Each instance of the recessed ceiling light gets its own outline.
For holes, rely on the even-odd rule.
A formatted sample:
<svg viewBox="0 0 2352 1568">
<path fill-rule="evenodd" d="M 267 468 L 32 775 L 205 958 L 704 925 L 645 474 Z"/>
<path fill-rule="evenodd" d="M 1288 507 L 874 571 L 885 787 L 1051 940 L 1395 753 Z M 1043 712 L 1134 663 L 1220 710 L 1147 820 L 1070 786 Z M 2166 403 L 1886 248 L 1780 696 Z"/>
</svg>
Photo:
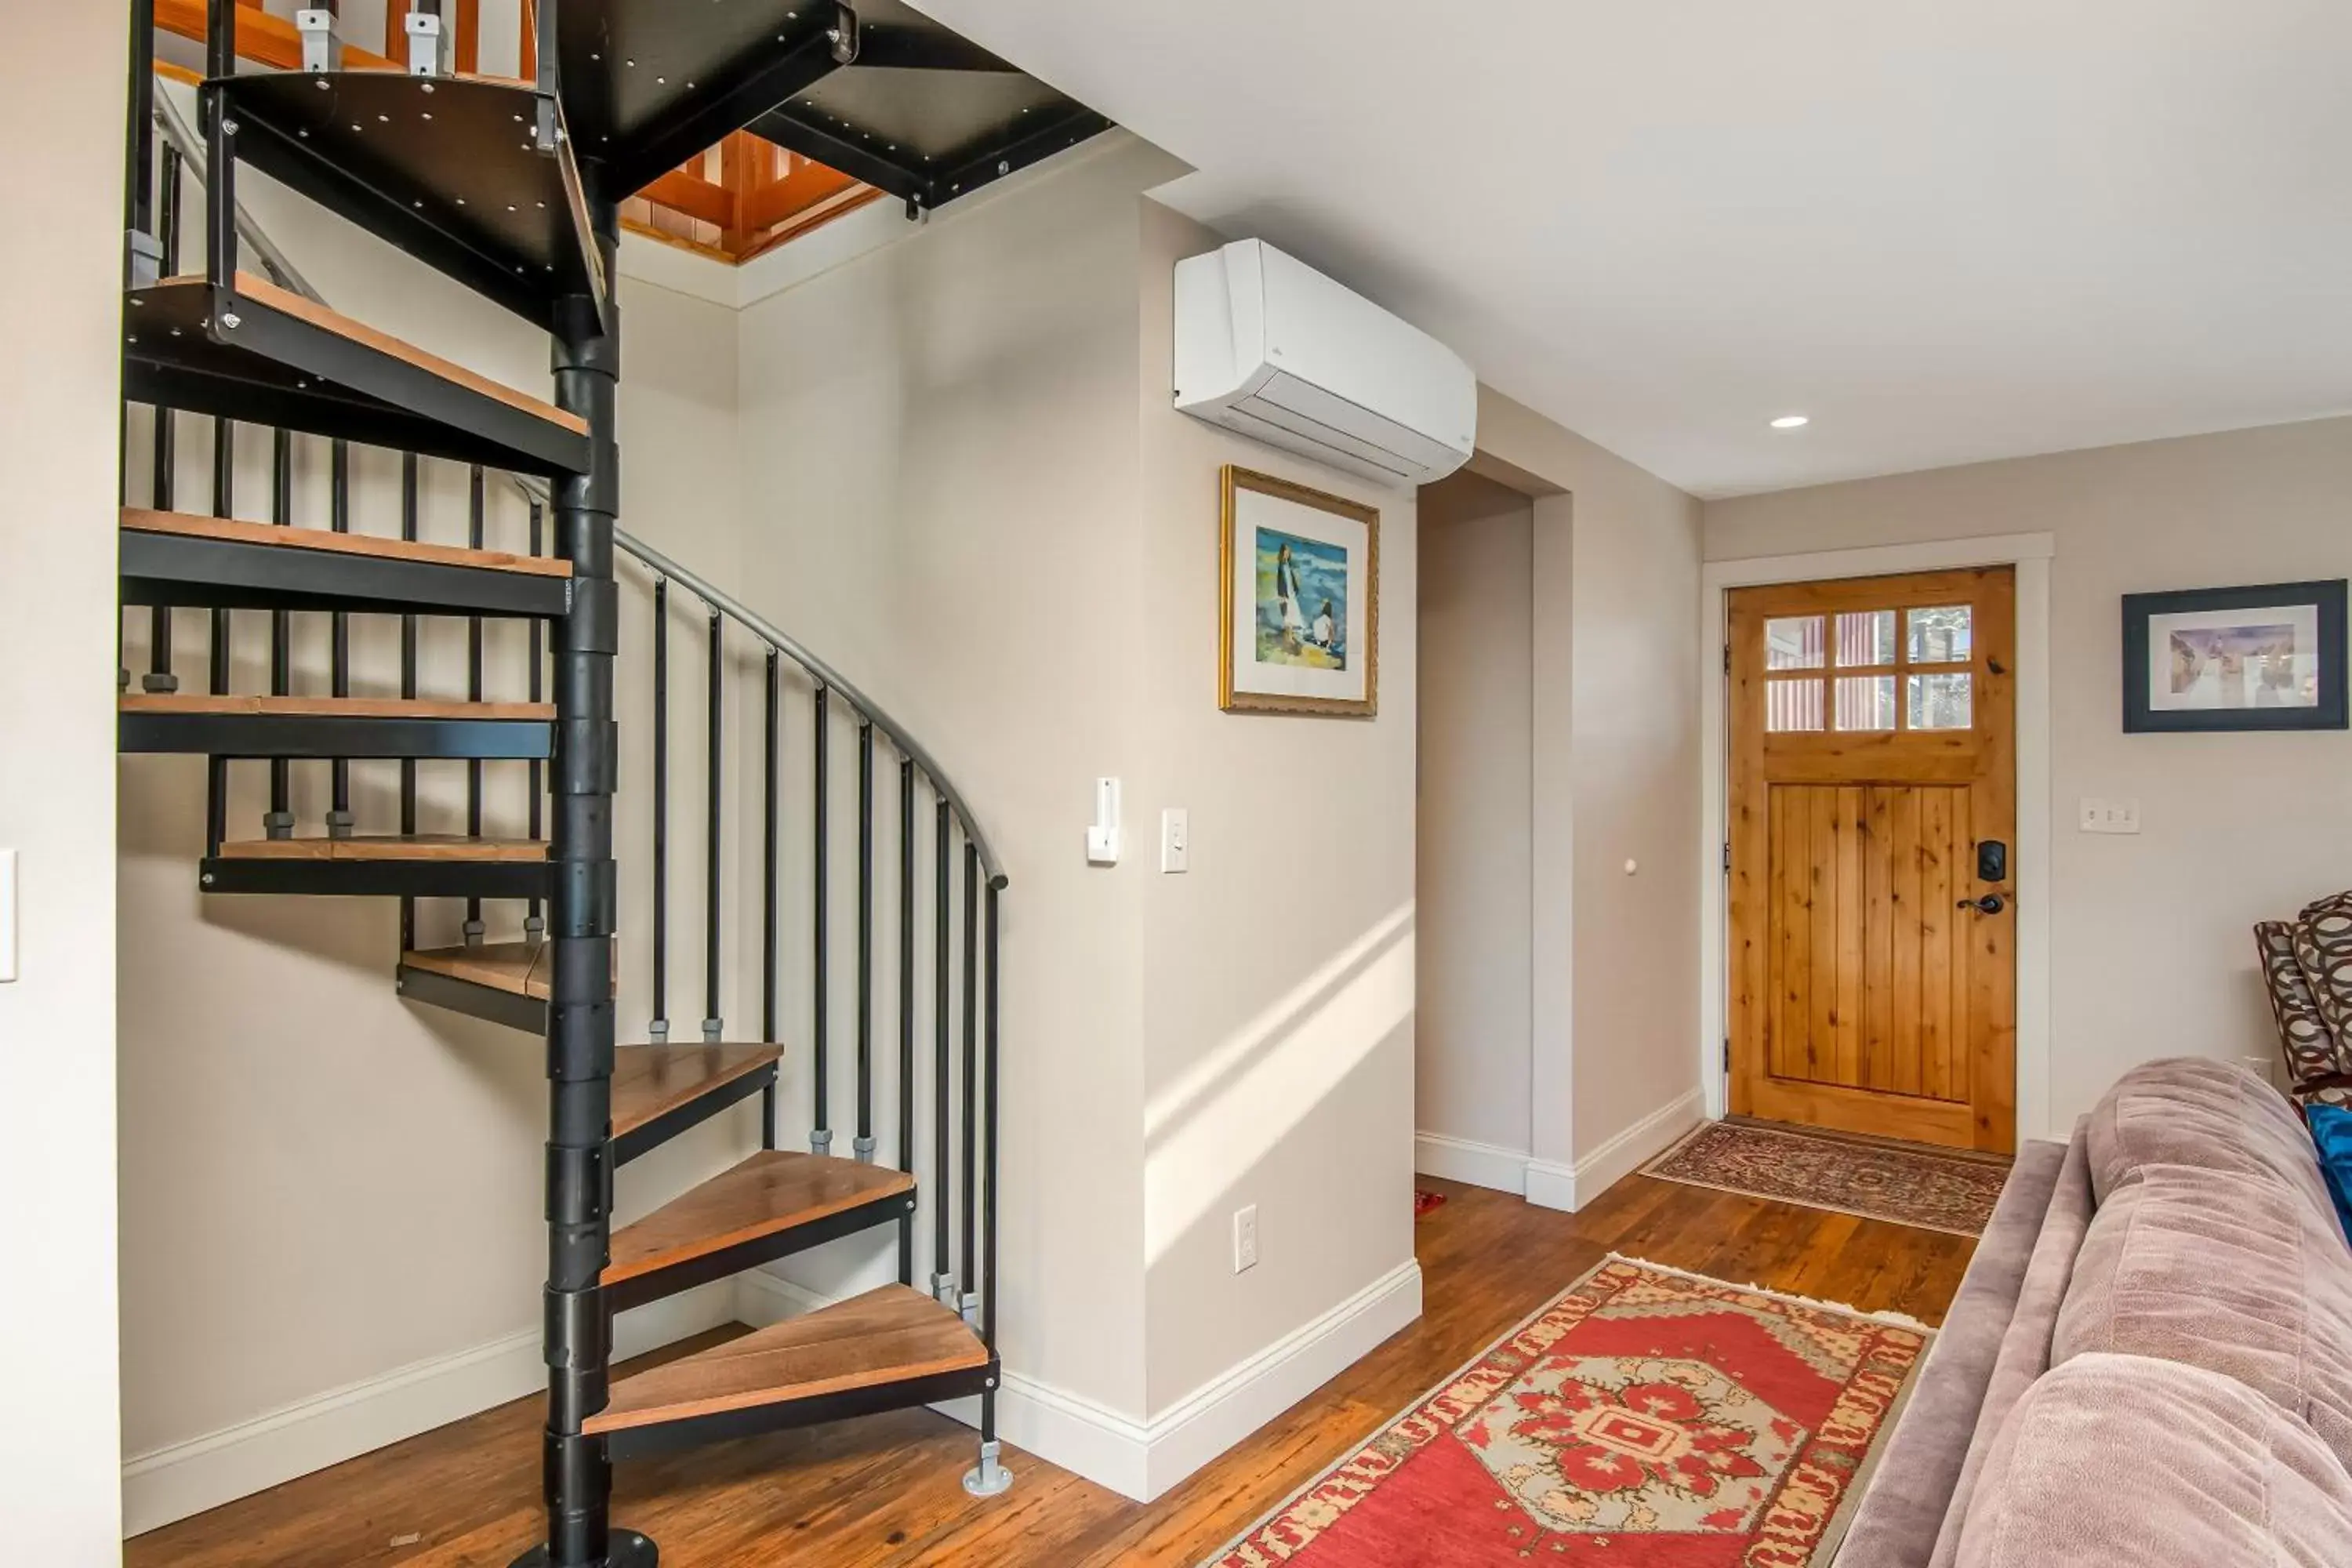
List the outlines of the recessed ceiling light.
<svg viewBox="0 0 2352 1568">
<path fill-rule="evenodd" d="M 1773 428 L 1785 430 L 1801 427 L 1809 424 L 1809 416 L 1801 415 L 1790 415 L 1773 418 L 1770 423 Z"/>
</svg>

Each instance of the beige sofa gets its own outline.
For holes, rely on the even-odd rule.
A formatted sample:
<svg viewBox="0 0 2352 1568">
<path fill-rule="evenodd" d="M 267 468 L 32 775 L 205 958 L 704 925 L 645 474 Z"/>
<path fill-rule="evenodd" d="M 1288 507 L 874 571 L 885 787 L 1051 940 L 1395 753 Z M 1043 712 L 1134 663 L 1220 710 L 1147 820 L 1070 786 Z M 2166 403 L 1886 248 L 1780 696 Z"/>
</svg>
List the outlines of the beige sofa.
<svg viewBox="0 0 2352 1568">
<path fill-rule="evenodd" d="M 2069 1145 L 2031 1144 L 2021 1156 L 1836 1560 L 1837 1568 L 2323 1568 L 2352 1565 L 2352 1258 L 2301 1120 L 2289 1101 L 2255 1075 L 2224 1063 L 2185 1058 L 2152 1063 L 2126 1076 L 2078 1127 Z"/>
</svg>

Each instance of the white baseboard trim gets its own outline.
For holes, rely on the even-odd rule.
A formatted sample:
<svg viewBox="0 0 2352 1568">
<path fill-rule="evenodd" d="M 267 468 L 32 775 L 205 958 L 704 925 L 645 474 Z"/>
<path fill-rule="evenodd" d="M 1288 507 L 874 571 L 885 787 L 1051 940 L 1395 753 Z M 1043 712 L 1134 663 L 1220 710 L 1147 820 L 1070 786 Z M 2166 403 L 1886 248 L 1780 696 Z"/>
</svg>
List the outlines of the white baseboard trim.
<svg viewBox="0 0 2352 1568">
<path fill-rule="evenodd" d="M 122 1467 L 123 1528 L 126 1537 L 140 1534 L 534 1392 L 545 1384 L 541 1331 L 534 1327 L 451 1355 L 433 1358 L 290 1405 L 218 1431 L 132 1457 Z M 734 1320 L 735 1292 L 723 1280 L 620 1315 L 614 1325 L 614 1358 L 638 1354 Z"/>
<path fill-rule="evenodd" d="M 1427 1131 L 1418 1131 L 1414 1142 L 1415 1172 L 1519 1195 L 1526 1193 L 1528 1152 Z"/>
<path fill-rule="evenodd" d="M 1005 1373 L 998 1404 L 998 1435 L 1013 1446 L 1137 1500 L 1152 1501 L 1420 1317 L 1423 1280 L 1418 1261 L 1408 1259 L 1328 1310 L 1205 1384 L 1147 1423 L 1012 1371 Z M 762 1327 L 829 1303 L 828 1299 L 763 1270 L 739 1276 L 739 1317 Z M 969 1425 L 978 1423 L 975 1402 L 961 1401 L 937 1407 Z"/>
<path fill-rule="evenodd" d="M 1529 1203 L 1539 1206 L 1572 1212 L 1579 1206 L 1576 1172 L 1574 1167 L 1551 1162 L 1530 1159 L 1527 1164 L 1525 1194 Z"/>
</svg>

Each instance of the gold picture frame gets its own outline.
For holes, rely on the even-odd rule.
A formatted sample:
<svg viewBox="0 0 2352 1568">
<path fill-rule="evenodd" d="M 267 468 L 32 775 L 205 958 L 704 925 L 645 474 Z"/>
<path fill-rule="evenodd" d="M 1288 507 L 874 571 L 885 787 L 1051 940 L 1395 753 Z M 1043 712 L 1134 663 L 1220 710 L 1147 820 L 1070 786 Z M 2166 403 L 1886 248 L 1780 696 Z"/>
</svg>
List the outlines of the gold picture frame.
<svg viewBox="0 0 2352 1568">
<path fill-rule="evenodd" d="M 1371 718 L 1378 712 L 1379 508 L 1232 465 L 1222 468 L 1218 594 L 1220 707 L 1223 711 Z"/>
</svg>

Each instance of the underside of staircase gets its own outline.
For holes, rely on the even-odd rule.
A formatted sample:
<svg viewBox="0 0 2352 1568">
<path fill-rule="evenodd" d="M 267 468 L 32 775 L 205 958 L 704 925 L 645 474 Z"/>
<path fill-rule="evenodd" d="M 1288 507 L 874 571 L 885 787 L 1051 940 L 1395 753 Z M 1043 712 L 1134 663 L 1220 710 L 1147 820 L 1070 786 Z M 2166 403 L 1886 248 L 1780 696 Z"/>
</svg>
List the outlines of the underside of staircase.
<svg viewBox="0 0 2352 1568">
<path fill-rule="evenodd" d="M 351 69 L 329 6 L 303 15 L 307 69 L 245 69 L 246 33 L 275 22 L 236 0 L 210 0 L 200 142 L 153 146 L 153 0 L 133 0 L 134 82 L 123 341 L 126 397 L 154 409 L 148 503 L 121 512 L 121 599 L 148 626 L 149 667 L 120 697 L 121 751 L 205 758 L 205 842 L 196 876 L 205 894 L 402 900 L 401 951 L 387 955 L 399 997 L 540 1038 L 548 1068 L 545 1539 L 521 1563 L 643 1568 L 656 1547 L 610 1521 L 611 1464 L 707 1441 L 975 1395 L 983 1410 L 975 1492 L 1003 1489 L 994 1436 L 998 866 L 955 788 L 914 739 L 804 648 L 618 530 L 616 203 L 744 126 L 897 196 L 912 218 L 1098 132 L 1102 119 L 892 0 L 810 5 L 803 0 L 540 0 L 524 7 L 526 80 L 450 73 L 434 0 L 413 5 L 411 70 Z M 290 272 L 236 205 L 239 166 L 255 168 L 551 334 L 554 372 L 548 396 L 510 387 L 333 310 Z M 624 1381 L 610 1379 L 611 1315 L 869 1230 L 896 1237 L 897 1281 Z M 674 582 L 709 607 L 707 994 L 699 1040 L 672 1042 L 667 1016 L 668 594 Z M 757 1038 L 730 1042 L 719 1016 L 721 639 L 757 648 L 765 678 L 762 1018 Z M 800 679 L 813 702 L 812 995 L 778 997 L 779 682 Z M 614 794 L 623 767 L 654 783 L 653 1016 L 638 1042 L 616 1020 L 619 908 Z M 764 1147 L 625 1225 L 611 1220 L 624 1165 L 756 1097 Z M 837 1156 L 829 1109 L 828 859 L 846 849 L 857 878 L 855 1132 Z M 877 757 L 898 769 L 897 1075 L 876 1087 Z M 628 557 L 653 576 L 656 700 L 651 743 L 617 724 L 613 693 Z M 401 536 L 351 528 L 353 447 L 401 455 Z M 472 495 L 466 543 L 424 540 L 422 467 L 463 465 Z M 397 692 L 353 691 L 352 624 L 396 617 L 403 649 Z M 468 628 L 466 694 L 420 692 L 419 628 L 446 619 Z M 531 628 L 527 693 L 486 697 L 484 627 L 514 621 Z M 835 728 L 858 748 L 856 847 L 835 849 L 824 781 Z M 236 516 L 235 441 L 240 426 L 272 443 L 268 521 Z M 465 830 L 419 831 L 419 769 L 466 770 Z M 178 413 L 209 426 L 215 462 L 208 507 L 181 504 Z M 530 549 L 487 545 L 485 487 L 514 482 L 529 496 Z M 295 690 L 295 616 L 328 616 L 333 653 L 326 690 Z M 816 1117 L 806 1152 L 778 1148 L 778 1087 L 788 1073 L 810 1081 Z M 328 515 L 296 515 L 295 441 L 328 444 Z M 361 821 L 352 764 L 398 764 L 398 821 Z M 528 820 L 491 829 L 483 783 L 488 767 L 528 770 Z M 232 638 L 268 616 L 269 690 L 232 690 Z M 230 767 L 268 769 L 270 806 L 256 828 L 230 822 Z M 933 1040 L 917 1070 L 918 908 L 928 902 Z M 173 658 L 173 623 L 204 615 L 208 668 L 184 687 Z M 416 900 L 463 900 L 462 940 L 420 942 Z M 182 184 L 205 195 L 199 266 L 180 267 Z M 323 823 L 295 820 L 296 768 L 331 779 Z M 521 933 L 491 941 L 488 906 L 509 900 Z"/>
</svg>

